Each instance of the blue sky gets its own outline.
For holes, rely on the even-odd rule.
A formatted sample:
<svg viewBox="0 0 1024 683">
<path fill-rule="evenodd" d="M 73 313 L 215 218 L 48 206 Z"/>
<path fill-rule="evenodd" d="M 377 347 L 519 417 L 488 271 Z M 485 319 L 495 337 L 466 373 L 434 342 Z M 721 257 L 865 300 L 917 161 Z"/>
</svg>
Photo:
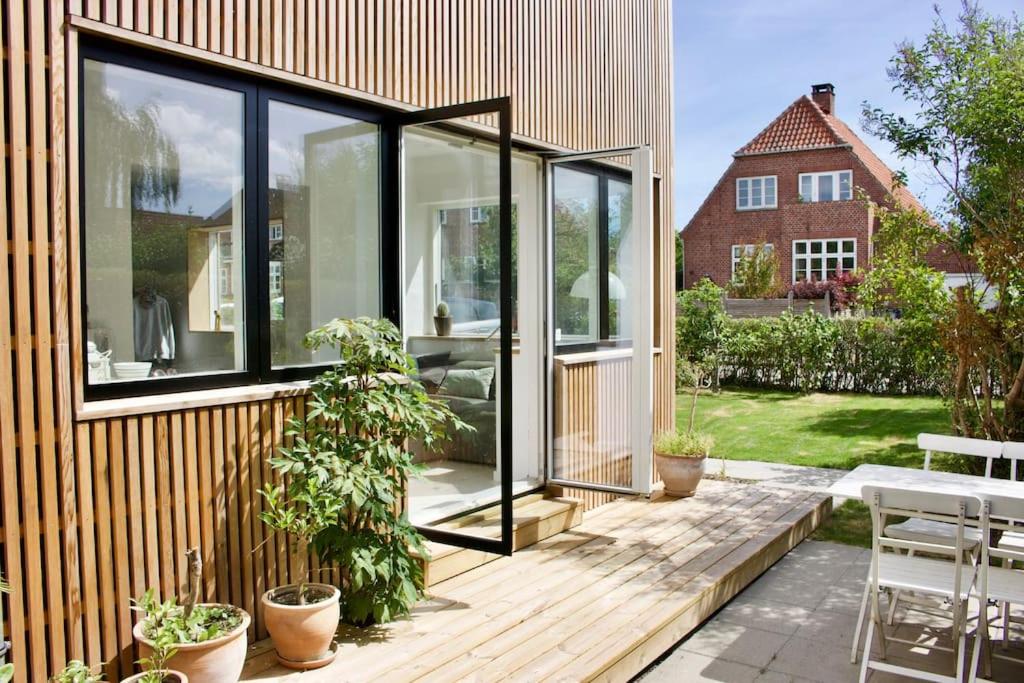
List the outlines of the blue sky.
<svg viewBox="0 0 1024 683">
<path fill-rule="evenodd" d="M 892 168 L 907 170 L 910 187 L 928 207 L 936 206 L 942 197 L 924 167 L 916 168 L 896 159 L 888 145 L 862 131 L 859 114 L 863 100 L 895 112 L 913 112 L 891 90 L 885 71 L 897 43 L 907 39 L 920 43 L 936 18 L 933 8 L 936 4 L 950 23 L 958 15 L 959 0 L 786 0 L 673 0 L 675 104 L 675 229 L 682 229 L 732 160 L 730 156 L 815 83 L 830 82 L 836 86 L 836 111 Z M 992 14 L 1007 15 L 1022 8 L 1021 0 L 982 0 L 982 6 Z"/>
</svg>

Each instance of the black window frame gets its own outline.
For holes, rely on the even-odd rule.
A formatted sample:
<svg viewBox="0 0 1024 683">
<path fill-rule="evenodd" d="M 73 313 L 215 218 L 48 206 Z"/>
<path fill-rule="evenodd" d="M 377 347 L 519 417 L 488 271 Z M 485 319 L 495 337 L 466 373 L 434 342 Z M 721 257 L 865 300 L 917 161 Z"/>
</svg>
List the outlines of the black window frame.
<svg viewBox="0 0 1024 683">
<path fill-rule="evenodd" d="M 610 180 L 619 181 L 632 187 L 633 181 L 630 172 L 587 161 L 560 162 L 558 166 L 598 177 L 598 288 L 599 304 L 598 337 L 596 341 L 562 343 L 555 342 L 554 347 L 554 355 L 561 355 L 610 348 L 626 348 L 632 345 L 632 340 L 619 340 L 610 338 L 610 323 L 608 277 L 610 268 L 609 255 L 609 226 L 608 185 Z M 552 194 L 552 208 L 557 185 L 557 174 L 553 174 L 551 182 Z M 557 250 L 553 249 L 551 270 L 553 274 L 557 261 Z"/>
<path fill-rule="evenodd" d="M 90 384 L 87 371 L 81 374 L 85 401 L 168 394 L 216 388 L 240 387 L 309 379 L 331 367 L 332 363 L 276 368 L 271 367 L 269 296 L 269 232 L 264 228 L 268 223 L 268 104 L 270 99 L 374 123 L 380 127 L 378 170 L 379 204 L 378 238 L 380 291 L 380 315 L 400 326 L 399 202 L 386 199 L 385 190 L 398 187 L 399 154 L 398 133 L 399 110 L 212 66 L 197 61 L 97 39 L 81 41 L 78 64 L 79 185 L 86 187 L 85 144 L 85 64 L 87 60 L 112 64 L 242 93 L 244 115 L 243 258 L 245 353 L 244 370 L 202 373 L 125 382 Z M 88 315 L 87 306 L 88 273 L 86 255 L 86 193 L 79 192 L 79 274 L 83 368 L 87 368 Z"/>
</svg>

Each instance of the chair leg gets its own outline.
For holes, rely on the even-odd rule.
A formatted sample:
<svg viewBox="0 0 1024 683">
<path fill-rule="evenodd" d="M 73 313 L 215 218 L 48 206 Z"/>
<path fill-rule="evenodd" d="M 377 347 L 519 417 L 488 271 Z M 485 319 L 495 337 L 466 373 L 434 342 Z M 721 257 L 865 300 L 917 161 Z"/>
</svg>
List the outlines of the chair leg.
<svg viewBox="0 0 1024 683">
<path fill-rule="evenodd" d="M 864 647 L 862 657 L 859 680 L 859 683 L 866 683 L 871 652 L 871 648 L 872 638 L 874 634 L 874 630 L 876 626 L 874 618 L 870 618 L 868 622 L 867 630 L 864 641 Z"/>
<path fill-rule="evenodd" d="M 1007 650 L 1009 645 L 1010 613 L 1010 603 L 1008 602 L 1001 603 L 1002 619 L 1002 632 L 1001 649 Z"/>
<path fill-rule="evenodd" d="M 891 599 L 886 623 L 891 626 L 893 625 L 896 612 L 902 591 L 896 590 L 891 595 Z M 910 558 L 914 556 L 914 549 L 907 549 L 907 557 Z"/>
<path fill-rule="evenodd" d="M 855 630 L 853 636 L 853 641 L 851 649 L 851 664 L 856 664 L 857 659 L 857 655 L 864 619 L 867 609 L 870 589 L 872 585 L 870 580 L 866 580 L 865 585 Z"/>
<path fill-rule="evenodd" d="M 957 610 L 959 613 L 959 618 L 955 633 L 957 637 L 956 646 L 957 676 L 957 681 L 964 681 L 966 658 L 966 650 L 967 646 L 966 639 L 968 612 L 968 605 L 966 599 L 961 604 L 961 609 Z"/>
</svg>

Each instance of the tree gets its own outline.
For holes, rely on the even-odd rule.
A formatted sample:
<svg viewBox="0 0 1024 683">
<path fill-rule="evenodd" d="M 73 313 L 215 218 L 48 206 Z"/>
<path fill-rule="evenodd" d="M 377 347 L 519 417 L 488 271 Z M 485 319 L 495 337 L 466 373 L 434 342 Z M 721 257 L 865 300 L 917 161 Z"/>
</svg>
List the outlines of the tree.
<svg viewBox="0 0 1024 683">
<path fill-rule="evenodd" d="M 947 194 L 944 210 L 938 216 L 941 232 L 935 237 L 955 245 L 985 278 L 994 305 L 986 305 L 982 293 L 967 287 L 958 289 L 948 310 L 938 321 L 942 342 L 953 359 L 949 399 L 954 427 L 962 434 L 1004 440 L 1024 437 L 1024 217 L 1024 47 L 1024 27 L 1017 17 L 1007 19 L 990 16 L 971 3 L 965 1 L 955 26 L 948 25 L 940 14 L 922 44 L 901 44 L 888 72 L 895 90 L 918 109 L 912 119 L 864 104 L 865 127 L 892 143 L 900 157 L 926 162 Z M 911 242 L 920 234 L 909 224 L 896 232 L 895 242 Z"/>
<path fill-rule="evenodd" d="M 782 289 L 779 260 L 772 246 L 762 241 L 754 245 L 751 251 L 742 253 L 728 288 L 730 297 L 748 299 L 765 299 L 775 297 Z"/>
</svg>

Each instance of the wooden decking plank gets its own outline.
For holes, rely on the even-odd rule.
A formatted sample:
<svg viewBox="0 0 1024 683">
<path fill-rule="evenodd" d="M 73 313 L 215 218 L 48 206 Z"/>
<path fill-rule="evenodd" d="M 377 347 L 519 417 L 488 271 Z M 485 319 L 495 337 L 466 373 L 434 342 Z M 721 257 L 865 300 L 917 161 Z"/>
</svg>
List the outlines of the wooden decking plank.
<svg viewBox="0 0 1024 683">
<path fill-rule="evenodd" d="M 648 546 L 662 542 L 657 535 L 638 534 L 633 542 L 620 548 L 613 545 L 608 546 L 610 556 L 581 572 L 578 564 L 568 561 L 564 570 L 554 576 L 554 582 L 531 580 L 519 588 L 489 601 L 484 609 L 475 610 L 454 623 L 455 628 L 439 627 L 434 619 L 430 624 L 430 633 L 419 638 L 411 649 L 440 648 L 429 658 L 407 657 L 404 649 L 402 657 L 388 660 L 383 670 L 373 670 L 392 679 L 415 678 L 529 619 L 596 585 L 623 583 L 646 568 L 646 564 L 653 560 Z M 685 520 L 693 524 L 667 530 L 673 536 L 667 540 L 681 545 L 695 542 L 721 524 L 729 523 L 719 510 L 710 510 L 708 516 L 695 520 Z"/>
<path fill-rule="evenodd" d="M 593 644 L 570 665 L 559 670 L 557 678 L 617 680 L 630 677 L 683 637 L 808 535 L 821 520 L 826 503 L 825 497 L 813 495 L 727 555 L 728 562 L 718 562 L 698 577 L 704 588 L 684 601 L 674 600 L 672 593 L 652 609 L 639 613 L 624 629 Z M 629 659 L 648 643 L 657 643 L 641 656 L 634 656 L 627 669 L 614 671 L 615 665 Z M 622 634 L 633 634 L 631 647 L 623 647 Z"/>
<path fill-rule="evenodd" d="M 767 525 L 757 527 L 757 534 L 724 539 L 684 564 L 663 575 L 655 573 L 656 585 L 641 583 L 617 605 L 617 609 L 607 611 L 599 629 L 584 630 L 581 626 L 590 625 L 579 614 L 569 622 L 574 632 L 563 634 L 557 629 L 552 630 L 552 639 L 558 643 L 557 651 L 533 659 L 535 664 L 517 670 L 512 679 L 538 681 L 552 677 L 562 679 L 571 663 L 589 651 L 598 651 L 603 644 L 606 648 L 613 643 L 621 650 L 624 643 L 630 643 L 643 636 L 631 629 L 633 620 L 653 611 L 669 609 L 677 613 L 681 601 L 684 605 L 689 599 L 688 595 L 699 597 L 704 589 L 716 583 L 710 577 L 733 566 L 729 555 L 753 538 L 759 537 L 763 530 L 772 529 L 794 509 L 787 501 L 782 501 L 761 513 L 757 519 L 768 520 Z"/>
<path fill-rule="evenodd" d="M 709 554 L 713 554 L 745 524 L 750 524 L 775 510 L 790 508 L 785 502 L 766 497 L 733 518 L 722 520 L 718 526 L 704 526 L 697 529 L 700 533 L 689 533 L 659 546 L 657 553 L 645 552 L 639 560 L 628 567 L 629 572 L 622 570 L 552 606 L 550 618 L 538 628 L 532 619 L 466 653 L 468 660 L 475 660 L 483 678 L 502 677 L 531 660 L 542 658 L 553 646 L 562 649 L 564 640 L 645 593 L 652 591 L 652 585 L 675 573 L 682 566 L 696 566 L 697 573 L 708 561 L 699 562 Z M 468 671 L 460 670 L 453 680 L 461 679 Z M 489 656 L 493 660 L 488 664 L 487 655 L 493 651 L 501 654 Z M 504 670 L 507 663 L 512 665 L 508 670 Z"/>
<path fill-rule="evenodd" d="M 434 597 L 417 605 L 411 619 L 365 630 L 342 628 L 337 664 L 301 676 L 306 682 L 350 680 L 495 680 L 508 677 L 521 680 L 626 680 L 687 633 L 808 534 L 820 520 L 825 506 L 821 495 L 707 481 L 699 498 L 682 501 L 624 501 L 598 515 L 588 514 L 581 525 L 515 554 L 434 586 Z M 244 680 L 289 680 L 284 670 L 267 671 L 253 662 L 247 665 Z"/>
<path fill-rule="evenodd" d="M 413 620 L 389 625 L 370 635 L 353 628 L 344 632 L 355 641 L 342 644 L 338 657 L 347 667 L 365 677 L 376 677 L 385 669 L 402 664 L 417 656 L 440 648 L 456 657 L 460 652 L 452 650 L 456 637 L 483 628 L 493 629 L 496 620 L 506 623 L 516 623 L 542 610 L 564 586 L 580 590 L 642 556 L 641 544 L 658 532 L 675 526 L 676 536 L 686 533 L 688 529 L 722 513 L 721 500 L 713 504 L 696 500 L 689 503 L 687 510 L 701 510 L 699 519 L 679 519 L 679 510 L 668 505 L 636 504 L 649 513 L 635 529 L 621 528 L 631 544 L 614 544 L 614 537 L 594 549 L 577 550 L 571 558 L 566 554 L 555 557 L 539 579 L 535 572 L 513 571 L 515 577 L 484 593 L 477 599 L 444 589 L 440 607 L 434 605 L 418 606 Z M 372 648 L 364 648 L 365 641 L 387 637 L 395 656 L 383 658 Z M 742 501 L 751 490 L 745 488 L 730 492 L 727 498 Z M 652 507 L 663 521 L 655 524 L 656 515 L 651 513 Z M 478 605 L 476 609 L 466 610 L 466 605 Z M 753 492 L 758 496 L 767 496 L 762 492 Z M 487 571 L 483 567 L 473 572 Z M 586 523 L 573 532 L 586 527 Z"/>
</svg>

